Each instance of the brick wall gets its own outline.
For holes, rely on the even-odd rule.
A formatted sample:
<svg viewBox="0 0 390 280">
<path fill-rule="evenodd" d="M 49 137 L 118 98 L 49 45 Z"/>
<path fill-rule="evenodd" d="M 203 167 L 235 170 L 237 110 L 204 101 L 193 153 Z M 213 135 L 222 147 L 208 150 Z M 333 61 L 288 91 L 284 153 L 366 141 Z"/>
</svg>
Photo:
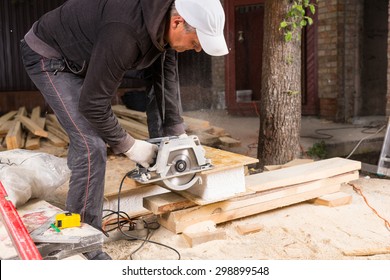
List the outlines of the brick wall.
<svg viewBox="0 0 390 280">
<path fill-rule="evenodd" d="M 366 102 L 363 100 L 370 100 L 368 95 L 372 94 L 376 88 L 363 88 L 364 83 L 362 73 L 363 53 L 362 49 L 363 28 L 364 0 L 330 0 L 328 1 L 318 1 L 318 93 L 320 101 L 320 117 L 342 122 L 350 122 L 355 116 L 364 115 L 366 110 L 362 109 Z M 390 56 L 388 55 L 386 102 L 386 115 L 390 117 Z M 390 54 L 390 35 L 388 35 L 388 53 Z M 390 18 L 389 16 L 388 25 L 390 31 Z M 390 4 L 388 8 L 390 15 Z M 377 97 L 378 102 L 382 102 Z"/>
<path fill-rule="evenodd" d="M 338 58 L 340 50 L 337 48 L 338 20 L 338 0 L 331 0 L 329 1 L 319 1 L 318 4 L 318 78 L 318 93 L 320 101 L 320 116 L 332 119 L 334 118 L 337 111 L 337 103 L 339 78 L 338 63 L 339 63 Z"/>
</svg>

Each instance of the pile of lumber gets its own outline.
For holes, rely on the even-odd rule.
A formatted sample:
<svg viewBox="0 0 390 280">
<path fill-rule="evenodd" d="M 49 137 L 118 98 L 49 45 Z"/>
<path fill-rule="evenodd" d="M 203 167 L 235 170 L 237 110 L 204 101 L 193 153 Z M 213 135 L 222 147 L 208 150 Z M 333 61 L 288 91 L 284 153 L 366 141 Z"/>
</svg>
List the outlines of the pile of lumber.
<svg viewBox="0 0 390 280">
<path fill-rule="evenodd" d="M 233 138 L 222 128 L 211 125 L 209 121 L 183 116 L 187 134 L 193 134 L 198 136 L 202 144 L 211 147 L 236 147 L 241 145 L 240 141 Z M 128 109 L 123 105 L 113 105 L 112 108 L 119 121 L 123 128 L 127 130 L 129 134 L 138 139 L 147 139 L 149 138 L 146 113 Z"/>
<path fill-rule="evenodd" d="M 178 193 L 166 193 L 143 198 L 143 204 L 145 208 L 158 215 L 160 224 L 175 233 L 182 233 L 189 226 L 211 220 L 217 224 L 252 215 L 305 201 L 311 201 L 316 198 L 339 192 L 342 184 L 358 179 L 361 162 L 342 158 L 332 158 L 323 160 L 245 176 L 245 184 L 246 192 L 240 194 L 233 198 L 213 203 L 200 205 L 196 201 L 192 201 Z"/>
<path fill-rule="evenodd" d="M 69 143 L 69 139 L 66 133 L 61 126 L 54 114 L 47 114 L 46 117 L 41 117 L 41 110 L 39 106 L 34 108 L 30 115 L 27 111 L 25 107 L 21 107 L 18 111 L 11 111 L 0 117 L 0 143 L 2 143 L 1 148 L 10 150 L 22 148 L 32 150 L 40 148 L 40 143 L 41 139 L 46 139 L 53 145 L 59 147 L 66 147 Z"/>
<path fill-rule="evenodd" d="M 41 111 L 40 107 L 35 107 L 30 114 L 25 107 L 21 107 L 18 111 L 11 111 L 0 117 L 0 137 L 1 149 L 5 149 L 9 150 L 14 149 L 23 148 L 32 150 L 40 148 L 40 143 L 41 139 L 48 140 L 52 145 L 60 147 L 66 147 L 69 143 L 69 139 L 66 133 L 59 123 L 54 114 L 47 114 L 46 117 L 41 117 Z M 207 121 L 184 116 L 184 120 L 187 127 L 186 134 L 194 134 L 198 136 L 202 144 L 207 146 L 224 148 L 225 147 L 233 147 L 240 146 L 240 141 L 232 138 L 227 134 L 223 128 L 213 126 Z M 128 109 L 123 105 L 114 105 L 112 108 L 121 125 L 129 134 L 138 139 L 149 139 L 146 113 Z"/>
</svg>

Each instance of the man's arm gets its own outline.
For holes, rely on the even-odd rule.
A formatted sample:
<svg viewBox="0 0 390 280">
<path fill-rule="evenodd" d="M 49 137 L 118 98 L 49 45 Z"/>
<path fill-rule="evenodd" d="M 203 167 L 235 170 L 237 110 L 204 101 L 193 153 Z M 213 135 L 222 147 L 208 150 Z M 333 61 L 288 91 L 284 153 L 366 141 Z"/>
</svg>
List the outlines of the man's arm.
<svg viewBox="0 0 390 280">
<path fill-rule="evenodd" d="M 88 67 L 79 102 L 79 110 L 91 124 L 106 143 L 108 143 L 115 153 L 123 153 L 129 150 L 135 141 L 120 125 L 111 108 L 111 102 L 112 98 L 116 93 L 125 72 L 136 59 L 139 53 L 136 41 L 128 30 L 127 25 L 112 24 L 104 27 L 99 33 L 96 40 Z"/>
<path fill-rule="evenodd" d="M 159 59 L 153 64 L 151 69 L 153 78 L 154 92 L 158 109 L 162 123 L 163 136 L 182 135 L 185 131 L 184 122 L 181 116 L 182 112 L 179 83 L 179 77 L 177 69 L 177 52 L 172 49 L 168 49 L 162 56 L 161 59 Z"/>
</svg>

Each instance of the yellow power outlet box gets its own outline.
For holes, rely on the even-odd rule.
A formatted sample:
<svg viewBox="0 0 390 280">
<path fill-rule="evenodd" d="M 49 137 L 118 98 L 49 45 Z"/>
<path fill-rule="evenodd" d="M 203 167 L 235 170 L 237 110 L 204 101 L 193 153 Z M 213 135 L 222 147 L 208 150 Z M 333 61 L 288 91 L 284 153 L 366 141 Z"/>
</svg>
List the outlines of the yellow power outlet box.
<svg viewBox="0 0 390 280">
<path fill-rule="evenodd" d="M 80 214 L 79 214 L 67 212 L 65 213 L 61 213 L 56 215 L 55 224 L 59 229 L 74 227 L 79 227 L 81 223 L 81 219 Z"/>
</svg>

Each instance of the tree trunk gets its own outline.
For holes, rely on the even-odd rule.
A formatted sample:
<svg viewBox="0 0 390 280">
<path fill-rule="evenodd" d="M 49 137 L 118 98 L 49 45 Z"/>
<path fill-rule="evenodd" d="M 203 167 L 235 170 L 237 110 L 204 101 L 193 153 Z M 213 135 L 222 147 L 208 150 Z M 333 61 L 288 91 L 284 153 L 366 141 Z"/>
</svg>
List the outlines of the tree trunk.
<svg viewBox="0 0 390 280">
<path fill-rule="evenodd" d="M 285 0 L 265 0 L 264 36 L 263 62 L 262 77 L 262 91 L 260 103 L 260 126 L 258 144 L 258 152 L 259 166 L 261 169 L 264 165 L 283 164 L 300 156 L 300 147 L 301 109 L 301 44 L 300 37 L 301 31 L 297 29 L 299 37 L 294 37 L 292 41 L 288 42 L 284 41 L 283 31 L 279 30 L 280 23 L 290 9 L 293 1 Z"/>
</svg>

